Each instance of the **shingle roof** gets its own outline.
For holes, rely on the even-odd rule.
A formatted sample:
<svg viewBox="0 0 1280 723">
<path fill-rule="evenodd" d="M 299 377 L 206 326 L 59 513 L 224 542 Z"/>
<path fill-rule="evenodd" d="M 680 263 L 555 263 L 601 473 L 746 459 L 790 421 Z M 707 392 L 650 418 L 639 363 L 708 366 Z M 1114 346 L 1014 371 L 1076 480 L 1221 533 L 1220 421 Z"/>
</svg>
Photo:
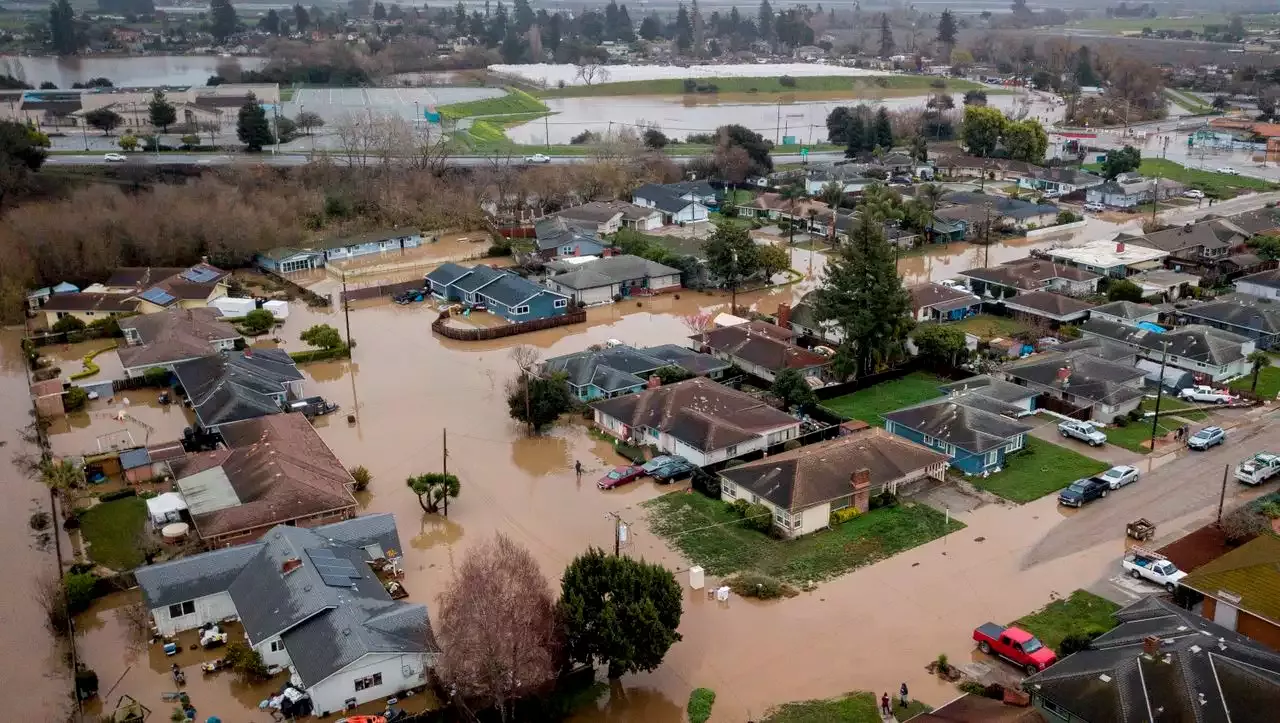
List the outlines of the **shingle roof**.
<svg viewBox="0 0 1280 723">
<path fill-rule="evenodd" d="M 569 383 L 578 387 L 593 385 L 607 392 L 620 391 L 646 382 L 648 374 L 663 367 L 676 366 L 699 376 L 731 365 L 714 357 L 672 345 L 641 349 L 623 345 L 599 350 L 589 350 L 547 359 L 544 364 L 545 372 L 561 372 L 567 375 Z"/>
<path fill-rule="evenodd" d="M 1144 376 L 1144 372 L 1132 366 L 1108 361 L 1085 351 L 1049 354 L 1022 364 L 1016 364 L 1006 369 L 1008 376 L 1066 392 L 1070 395 L 1096 403 L 1101 402 L 1110 405 L 1120 404 L 1142 396 L 1142 390 L 1127 385 Z M 1059 380 L 1059 373 L 1065 367 L 1070 373 L 1065 383 Z"/>
<path fill-rule="evenodd" d="M 539 220 L 535 226 L 537 248 L 544 251 L 554 249 L 567 245 L 581 243 L 591 244 L 603 248 L 609 247 L 610 243 L 598 237 L 594 232 L 578 228 L 557 217 L 552 217 Z"/>
<path fill-rule="evenodd" d="M 668 365 L 677 366 L 696 375 L 704 375 L 728 369 L 733 365 L 710 355 L 700 353 L 690 349 L 673 344 L 668 344 L 651 347 L 642 348 L 638 351 L 661 360 Z"/>
<path fill-rule="evenodd" d="M 540 294 L 552 292 L 524 278 L 511 273 L 505 273 L 494 281 L 483 286 L 478 292 L 491 299 L 509 307 L 514 307 Z"/>
<path fill-rule="evenodd" d="M 198 421 L 205 428 L 280 412 L 280 406 L 268 395 L 285 393 L 285 382 L 296 381 L 304 378 L 286 352 L 276 349 L 258 349 L 249 354 L 242 352 L 227 352 L 180 363 L 174 366 L 175 375 L 191 401 Z"/>
<path fill-rule="evenodd" d="M 40 309 L 44 311 L 91 312 L 123 313 L 136 311 L 139 303 L 132 295 L 88 292 L 53 294 Z"/>
<path fill-rule="evenodd" d="M 1200 325 L 1191 325 L 1178 328 L 1166 333 L 1160 333 L 1102 319 L 1091 319 L 1080 327 L 1082 332 L 1140 348 L 1150 352 L 1162 353 L 1167 348 L 1169 355 L 1218 366 L 1225 365 L 1243 358 L 1242 345 L 1249 342 L 1248 338 L 1229 332 Z"/>
<path fill-rule="evenodd" d="M 632 428 L 649 427 L 665 432 L 681 442 L 704 452 L 717 450 L 757 438 L 762 433 L 799 423 L 795 418 L 748 395 L 700 377 L 595 403 L 591 405 L 597 411 L 622 422 Z"/>
<path fill-rule="evenodd" d="M 443 285 L 449 285 L 471 272 L 471 270 L 458 264 L 451 262 L 445 262 L 425 275 L 425 279 L 430 282 L 434 282 Z"/>
<path fill-rule="evenodd" d="M 139 290 L 152 285 L 187 270 L 185 267 L 121 267 L 113 271 L 104 284 L 109 287 L 131 287 Z"/>
<path fill-rule="evenodd" d="M 153 609 L 198 598 L 227 590 L 246 565 L 260 550 L 261 545 L 257 543 L 226 548 L 135 569 L 135 576 L 148 606 Z"/>
<path fill-rule="evenodd" d="M 657 208 L 668 213 L 677 213 L 694 202 L 680 198 L 680 192 L 671 190 L 665 187 L 654 184 L 647 184 L 637 189 L 633 194 L 633 198 L 649 201 Z"/>
<path fill-rule="evenodd" d="M 231 324 L 221 320 L 221 312 L 214 308 L 203 307 L 188 309 L 170 309 L 160 313 L 132 316 L 119 321 L 120 328 L 136 330 L 143 343 L 120 347 L 118 353 L 123 367 L 155 366 L 208 355 L 214 351 L 212 344 L 217 341 L 236 339 L 241 336 Z"/>
<path fill-rule="evenodd" d="M 722 471 L 722 476 L 781 507 L 794 512 L 852 494 L 851 475 L 858 470 L 868 469 L 873 490 L 901 478 L 919 476 L 930 466 L 947 461 L 944 455 L 878 429 L 875 428 L 789 451 Z"/>
<path fill-rule="evenodd" d="M 420 230 L 412 228 L 399 229 L 393 228 L 372 231 L 348 235 L 336 236 L 313 241 L 305 244 L 310 248 L 327 250 L 398 238 L 420 235 Z"/>
<path fill-rule="evenodd" d="M 974 404 L 970 404 L 968 395 L 959 395 L 931 401 L 885 414 L 884 418 L 904 427 L 949 443 L 962 450 L 972 453 L 981 453 L 1003 446 L 1013 437 L 1029 432 L 1032 427 L 1004 416 L 987 411 Z"/>
<path fill-rule="evenodd" d="M 1251 300 L 1247 297 L 1238 297 L 1231 299 L 1211 302 L 1192 306 L 1178 311 L 1181 315 L 1195 319 L 1203 319 L 1228 325 L 1269 334 L 1280 334 L 1280 307 L 1265 300 Z"/>
<path fill-rule="evenodd" d="M 1264 208 L 1259 210 L 1230 217 L 1229 220 L 1238 227 L 1251 234 L 1260 234 L 1280 229 L 1280 211 L 1274 208 Z"/>
<path fill-rule="evenodd" d="M 1252 235 L 1225 219 L 1215 219 L 1156 232 L 1135 238 L 1133 243 L 1163 250 L 1172 254 L 1197 246 L 1203 246 L 1205 250 L 1223 249 L 1243 243 Z"/>
<path fill-rule="evenodd" d="M 1105 314 L 1123 319 L 1134 320 L 1157 313 L 1156 308 L 1148 304 L 1140 304 L 1125 300 L 1120 300 L 1094 307 L 1090 314 Z"/>
<path fill-rule="evenodd" d="M 1280 269 L 1274 269 L 1241 277 L 1236 279 L 1235 283 L 1250 283 L 1266 287 L 1280 289 Z"/>
<path fill-rule="evenodd" d="M 981 302 L 980 298 L 966 291 L 957 289 L 937 283 L 926 283 L 913 286 L 908 290 L 912 298 L 913 306 L 917 308 L 930 307 L 942 312 L 968 307 Z"/>
<path fill-rule="evenodd" d="M 451 283 L 455 287 L 464 292 L 473 292 L 507 273 L 499 269 L 483 265 L 478 265 L 471 268 L 468 274 Z"/>
<path fill-rule="evenodd" d="M 717 352 L 735 357 L 774 372 L 790 368 L 801 369 L 825 365 L 829 360 L 825 357 L 791 343 L 793 332 L 765 322 L 753 321 L 748 323 L 715 329 L 694 336 L 690 338 Z"/>
<path fill-rule="evenodd" d="M 1048 291 L 1035 291 L 1004 299 L 1006 307 L 1037 312 L 1052 316 L 1063 317 L 1083 312 L 1093 308 L 1093 304 L 1061 294 Z"/>
<path fill-rule="evenodd" d="M 1042 287 L 1052 280 L 1060 278 L 1072 281 L 1086 281 L 1100 278 L 1100 276 L 1074 267 L 1047 260 L 1032 258 L 1026 258 L 991 267 L 971 269 L 960 272 L 960 276 L 965 276 L 1000 285 L 1026 290 L 1034 290 Z"/>
<path fill-rule="evenodd" d="M 1207 595 L 1217 597 L 1220 591 L 1240 596 L 1240 600 L 1236 607 L 1280 625 L 1280 537 L 1265 532 L 1253 540 L 1200 567 L 1183 579 L 1182 584 Z"/>
<path fill-rule="evenodd" d="M 624 254 L 597 259 L 575 266 L 576 270 L 550 277 L 554 282 L 570 289 L 581 290 L 621 283 L 625 281 L 681 274 L 680 270 L 636 256 Z"/>
<path fill-rule="evenodd" d="M 555 214 L 562 218 L 588 221 L 597 224 L 609 221 L 623 212 L 621 208 L 616 208 L 607 202 L 599 201 L 593 201 L 574 207 L 561 210 Z"/>
<path fill-rule="evenodd" d="M 1036 396 L 1040 393 L 1026 387 L 995 378 L 985 374 L 968 378 L 938 387 L 940 391 L 947 395 L 965 392 L 973 392 L 1008 403 L 1020 401 L 1030 397 Z"/>
</svg>

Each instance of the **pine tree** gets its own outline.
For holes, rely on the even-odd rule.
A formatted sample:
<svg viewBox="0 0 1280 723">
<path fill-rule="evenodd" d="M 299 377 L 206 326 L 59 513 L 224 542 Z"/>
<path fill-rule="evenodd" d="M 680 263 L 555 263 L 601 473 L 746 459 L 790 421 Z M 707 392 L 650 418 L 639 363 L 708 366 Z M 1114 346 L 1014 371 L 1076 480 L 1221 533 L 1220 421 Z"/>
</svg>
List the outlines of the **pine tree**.
<svg viewBox="0 0 1280 723">
<path fill-rule="evenodd" d="M 762 0 L 758 10 L 757 23 L 757 28 L 761 38 L 764 40 L 769 41 L 775 37 L 774 14 L 771 6 L 768 0 Z"/>
<path fill-rule="evenodd" d="M 169 125 L 177 121 L 176 107 L 166 99 L 165 93 L 161 90 L 156 90 L 148 106 L 150 122 L 153 127 L 158 127 L 167 133 Z"/>
<path fill-rule="evenodd" d="M 237 124 L 237 135 L 240 141 L 245 144 L 247 152 L 258 152 L 275 141 L 265 111 L 254 94 L 250 93 L 239 110 Z"/>
<path fill-rule="evenodd" d="M 229 0 L 211 0 L 210 9 L 210 32 L 220 44 L 237 31 L 238 19 L 235 9 Z"/>
<path fill-rule="evenodd" d="M 299 32 L 305 32 L 309 29 L 311 22 L 309 15 L 306 9 L 299 4 L 295 4 L 293 8 L 294 20 L 294 24 Z"/>
<path fill-rule="evenodd" d="M 887 110 L 883 105 L 877 111 L 874 123 L 874 134 L 875 138 L 874 143 L 886 151 L 892 148 L 894 142 L 891 123 Z"/>
<path fill-rule="evenodd" d="M 949 54 L 951 48 L 953 48 L 956 42 L 957 27 L 953 16 L 948 9 L 945 8 L 939 20 L 937 31 L 937 42 L 946 48 Z"/>
<path fill-rule="evenodd" d="M 879 55 L 882 59 L 886 59 L 892 56 L 895 45 L 892 31 L 887 14 L 882 14 L 880 30 Z"/>
<path fill-rule="evenodd" d="M 70 55 L 76 53 L 80 44 L 75 26 L 74 11 L 68 0 L 59 0 L 50 6 L 49 17 L 49 23 L 50 41 L 54 52 L 60 55 Z"/>
<path fill-rule="evenodd" d="M 867 133 L 863 119 L 860 114 L 854 112 L 849 116 L 844 135 L 847 144 L 845 156 L 850 158 L 857 157 L 867 149 Z"/>
<path fill-rule="evenodd" d="M 693 28 L 688 11 L 682 2 L 678 7 L 675 31 L 676 36 L 675 39 L 677 47 L 680 52 L 688 52 L 693 44 Z"/>
</svg>

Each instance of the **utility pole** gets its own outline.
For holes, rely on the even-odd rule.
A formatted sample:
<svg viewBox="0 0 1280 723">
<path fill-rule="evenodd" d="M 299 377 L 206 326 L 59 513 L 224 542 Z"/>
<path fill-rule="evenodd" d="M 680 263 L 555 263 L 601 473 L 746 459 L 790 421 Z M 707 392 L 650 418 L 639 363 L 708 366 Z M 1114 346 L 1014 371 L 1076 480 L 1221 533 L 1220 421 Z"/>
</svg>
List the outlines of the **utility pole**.
<svg viewBox="0 0 1280 723">
<path fill-rule="evenodd" d="M 620 547 L 623 535 L 625 534 L 626 525 L 620 516 L 617 512 L 609 512 L 608 515 L 613 519 L 614 523 L 613 535 L 614 539 L 614 553 L 615 557 L 620 556 Z"/>
<path fill-rule="evenodd" d="M 736 315 L 736 304 L 737 270 L 738 255 L 735 249 L 731 255 L 733 263 L 730 277 L 731 297 L 731 309 L 730 314 Z"/>
<path fill-rule="evenodd" d="M 447 445 L 447 427 L 442 430 L 442 470 L 446 479 L 448 474 L 447 465 L 448 456 Z M 445 491 L 443 499 L 443 513 L 444 517 L 448 517 L 449 484 L 445 481 Z"/>
<path fill-rule="evenodd" d="M 991 203 L 985 204 L 986 214 L 986 219 L 984 229 L 984 236 L 985 240 L 984 247 L 984 268 L 989 267 L 990 233 L 991 215 Z"/>
<path fill-rule="evenodd" d="M 544 131 L 547 151 L 551 150 L 550 138 L 549 125 L 549 115 L 544 115 Z"/>
<path fill-rule="evenodd" d="M 779 100 L 776 106 L 777 110 L 777 118 L 775 128 L 775 145 L 781 145 L 781 128 L 782 126 L 780 110 L 781 112 L 781 104 Z"/>
<path fill-rule="evenodd" d="M 1224 470 L 1217 516 L 1217 523 L 1220 524 L 1222 519 L 1223 511 L 1225 500 L 1225 493 L 1228 477 L 1231 469 L 1229 465 L 1225 465 Z"/>
<path fill-rule="evenodd" d="M 349 356 L 353 342 L 351 337 L 351 333 L 349 311 L 349 301 L 347 298 L 347 286 L 345 268 L 342 271 L 342 302 L 345 321 L 346 335 L 346 339 L 348 347 L 348 354 Z"/>
<path fill-rule="evenodd" d="M 1154 176 L 1153 189 L 1152 214 L 1151 220 L 1153 225 L 1156 223 L 1157 217 L 1158 204 L 1160 196 L 1159 185 L 1161 179 L 1159 175 Z"/>
<path fill-rule="evenodd" d="M 1164 376 L 1167 360 L 1167 355 L 1168 340 L 1162 342 L 1163 350 L 1159 376 L 1157 380 L 1157 396 L 1155 406 L 1155 414 L 1153 418 L 1150 443 L 1150 451 L 1154 452 L 1160 406 L 1164 388 Z"/>
</svg>

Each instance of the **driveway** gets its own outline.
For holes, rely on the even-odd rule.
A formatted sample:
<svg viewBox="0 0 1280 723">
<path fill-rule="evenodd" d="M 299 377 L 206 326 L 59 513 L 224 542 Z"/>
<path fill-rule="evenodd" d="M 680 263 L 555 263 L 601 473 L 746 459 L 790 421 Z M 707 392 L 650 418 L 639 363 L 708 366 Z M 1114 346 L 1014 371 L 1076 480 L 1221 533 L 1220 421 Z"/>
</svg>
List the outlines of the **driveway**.
<svg viewBox="0 0 1280 723">
<path fill-rule="evenodd" d="M 1137 465 L 1144 460 L 1145 456 L 1109 443 L 1098 447 L 1093 447 L 1074 438 L 1064 438 L 1058 430 L 1056 420 L 1052 423 L 1037 423 L 1031 433 L 1035 437 L 1073 450 L 1081 454 L 1106 463 L 1112 466 L 1123 465 Z"/>
</svg>

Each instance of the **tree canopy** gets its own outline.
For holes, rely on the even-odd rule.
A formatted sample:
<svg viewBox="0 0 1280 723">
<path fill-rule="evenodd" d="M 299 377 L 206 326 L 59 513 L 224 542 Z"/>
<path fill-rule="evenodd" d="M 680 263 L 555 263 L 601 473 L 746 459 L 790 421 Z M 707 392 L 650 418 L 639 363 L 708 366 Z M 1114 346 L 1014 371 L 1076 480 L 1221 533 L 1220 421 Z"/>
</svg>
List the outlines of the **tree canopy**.
<svg viewBox="0 0 1280 723">
<path fill-rule="evenodd" d="M 813 390 L 799 370 L 787 368 L 778 373 L 770 389 L 771 394 L 781 400 L 785 408 L 804 407 L 816 403 L 817 399 Z"/>
<path fill-rule="evenodd" d="M 998 109 L 984 106 L 968 105 L 964 109 L 961 137 L 970 154 L 981 157 L 990 156 L 997 146 L 1005 127 L 1006 118 L 1003 112 Z"/>
<path fill-rule="evenodd" d="M 721 280 L 726 288 L 736 289 L 743 279 L 752 275 L 759 270 L 759 247 L 751 238 L 747 229 L 738 225 L 720 224 L 712 234 L 703 243 L 703 250 L 709 272 Z"/>
<path fill-rule="evenodd" d="M 327 324 L 318 324 L 308 328 L 300 333 L 300 340 L 319 348 L 329 350 L 342 348 L 344 344 L 342 337 L 336 328 Z"/>
<path fill-rule="evenodd" d="M 406 484 L 418 497 L 420 505 L 424 512 L 433 514 L 439 511 L 440 506 L 446 497 L 457 498 L 460 492 L 460 481 L 454 474 L 434 473 L 427 473 L 406 479 Z"/>
<path fill-rule="evenodd" d="M 508 387 L 507 403 L 511 418 L 529 425 L 531 429 L 535 433 L 555 421 L 563 414 L 569 411 L 573 405 L 573 399 L 563 374 L 555 374 L 544 377 L 535 375 L 531 372 L 521 371 Z"/>
<path fill-rule="evenodd" d="M 1120 149 L 1112 150 L 1107 152 L 1101 167 L 1102 175 L 1109 180 L 1112 180 L 1121 174 L 1138 170 L 1141 164 L 1141 154 L 1140 150 L 1132 146 L 1127 145 Z"/>
<path fill-rule="evenodd" d="M 176 122 L 177 114 L 175 106 L 169 102 L 163 90 L 157 89 L 148 105 L 150 123 L 154 127 L 161 128 L 164 132 L 168 132 L 168 126 Z"/>
<path fill-rule="evenodd" d="M 927 363 L 936 366 L 946 365 L 955 366 L 966 356 L 967 350 L 964 332 L 957 327 L 938 324 L 927 324 L 916 329 L 912 337 L 919 358 Z"/>
<path fill-rule="evenodd" d="M 259 152 L 266 146 L 274 142 L 270 125 L 264 110 L 254 94 L 250 93 L 239 110 L 237 122 L 237 137 L 245 146 L 247 152 Z"/>
</svg>

